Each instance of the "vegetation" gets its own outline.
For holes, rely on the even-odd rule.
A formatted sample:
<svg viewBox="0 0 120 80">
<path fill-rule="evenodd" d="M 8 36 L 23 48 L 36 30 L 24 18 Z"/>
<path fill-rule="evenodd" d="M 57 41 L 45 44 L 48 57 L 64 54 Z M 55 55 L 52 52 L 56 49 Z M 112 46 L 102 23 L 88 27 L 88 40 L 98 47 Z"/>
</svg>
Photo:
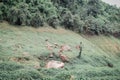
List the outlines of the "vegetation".
<svg viewBox="0 0 120 80">
<path fill-rule="evenodd" d="M 119 80 L 120 78 L 119 73 L 120 75 L 120 40 L 117 38 L 120 38 L 120 9 L 115 6 L 108 5 L 100 0 L 1 0 L 0 3 L 0 80 L 99 80 L 97 79 L 104 80 L 102 79 L 109 80 Z M 68 44 L 71 48 L 73 52 L 64 52 L 63 54 L 69 57 L 69 62 L 65 64 L 64 68 L 56 69 L 46 69 L 45 66 L 48 61 L 53 60 L 62 61 L 58 56 L 59 47 L 53 50 L 55 54 L 55 58 L 49 58 L 50 51 L 46 47 L 45 40 L 49 39 L 51 44 L 58 43 L 58 45 Z M 77 57 L 79 53 L 79 50 L 75 49 L 75 46 L 80 44 L 78 43 L 83 42 L 83 49 L 80 60 Z M 82 36 L 72 32 L 72 31 L 84 34 L 89 34 L 87 35 L 82 35 Z M 64 30 L 63 28 L 67 29 L 69 30 Z M 93 35 L 95 36 L 88 36 Z"/>
<path fill-rule="evenodd" d="M 5 20 L 12 24 L 17 25 L 26 25 L 36 27 L 44 26 L 44 24 L 48 24 L 54 28 L 57 28 L 59 24 L 60 25 L 63 26 L 67 29 L 69 29 L 80 33 L 89 34 L 94 34 L 98 35 L 100 34 L 109 35 L 113 35 L 117 37 L 120 36 L 120 27 L 119 29 L 120 21 L 120 8 L 115 7 L 117 6 L 112 6 L 105 3 L 100 0 L 74 0 L 76 1 L 70 0 L 2 0 L 0 3 L 0 21 Z"/>
<path fill-rule="evenodd" d="M 4 22 L 5 23 L 0 23 L 0 80 L 71 80 L 78 80 L 82 79 L 87 80 L 87 79 L 94 80 L 102 79 L 119 80 L 120 78 L 119 73 L 120 75 L 120 43 L 119 39 L 112 37 L 113 36 L 108 37 L 100 35 L 101 36 L 81 36 L 71 31 L 62 29 L 61 28 L 55 29 L 48 27 L 38 29 L 30 27 L 19 27 L 18 29 L 16 25 L 15 27 Z M 45 65 L 51 58 L 46 60 L 46 57 L 49 55 L 50 51 L 46 49 L 45 45 L 46 45 L 44 40 L 49 39 L 51 43 L 58 43 L 59 45 L 68 44 L 72 48 L 72 52 L 64 52 L 63 54 L 69 57 L 70 62 L 66 63 L 65 64 L 64 68 L 60 69 L 47 69 L 46 70 Z M 83 49 L 80 60 L 79 59 L 75 57 L 79 55 L 79 50 L 75 49 L 75 46 L 79 44 L 82 40 L 83 45 Z M 57 48 L 53 50 L 57 56 L 59 48 Z M 59 57 L 57 58 L 53 58 L 53 60 L 61 61 Z M 35 66 L 41 66 L 37 68 Z"/>
</svg>

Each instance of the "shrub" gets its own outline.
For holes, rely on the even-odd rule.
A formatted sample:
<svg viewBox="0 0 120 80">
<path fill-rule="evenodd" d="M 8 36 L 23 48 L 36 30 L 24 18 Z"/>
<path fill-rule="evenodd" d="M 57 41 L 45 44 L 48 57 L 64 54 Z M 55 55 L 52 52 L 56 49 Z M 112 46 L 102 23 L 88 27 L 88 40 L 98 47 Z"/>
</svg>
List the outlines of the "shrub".
<svg viewBox="0 0 120 80">
<path fill-rule="evenodd" d="M 95 18 L 91 16 L 90 16 L 86 18 L 85 22 L 84 31 L 90 33 L 88 34 L 93 34 L 98 35 L 103 33 L 103 27 L 105 24 L 104 20 L 103 20 L 99 18 Z M 108 29 L 108 28 L 107 27 L 107 29 Z"/>
<path fill-rule="evenodd" d="M 75 31 L 81 33 L 83 32 L 84 21 L 82 21 L 78 15 L 74 15 L 73 18 L 74 30 Z"/>
<path fill-rule="evenodd" d="M 0 20 L 4 20 L 5 18 L 5 21 L 7 17 L 6 14 L 7 16 L 8 7 L 2 3 L 0 3 Z"/>
<path fill-rule="evenodd" d="M 27 17 L 29 13 L 28 9 L 28 5 L 24 3 L 20 3 L 15 7 L 13 7 L 9 9 L 8 16 L 10 23 L 17 25 L 26 25 Z M 12 16 L 12 17 L 11 18 L 11 16 Z"/>
<path fill-rule="evenodd" d="M 2 15 L 3 13 L 4 12 L 0 11 L 0 21 L 4 20 L 3 19 Z"/>
<path fill-rule="evenodd" d="M 48 18 L 55 15 L 56 17 L 57 15 L 57 9 L 50 0 L 39 0 L 39 4 L 40 5 L 36 6 L 44 18 L 44 21 L 47 21 Z"/>
<path fill-rule="evenodd" d="M 4 71 L 0 71 L 0 80 L 43 80 L 43 75 L 38 72 L 34 70 L 21 69 L 23 70 L 10 71 L 12 72 Z"/>
<path fill-rule="evenodd" d="M 66 29 L 74 30 L 73 29 L 73 25 L 74 27 L 73 20 L 74 22 L 73 17 L 73 16 L 71 12 L 69 10 L 65 10 L 65 9 L 61 12 L 60 17 L 62 17 L 62 23 L 61 21 L 62 25 L 64 25 Z"/>
<path fill-rule="evenodd" d="M 17 20 L 18 9 L 16 7 L 12 7 L 9 11 L 8 15 L 9 21 L 10 23 L 15 24 L 15 23 Z M 12 16 L 12 17 L 11 18 L 11 16 Z"/>
<path fill-rule="evenodd" d="M 37 27 L 45 25 L 44 24 L 43 18 L 42 17 L 39 13 L 35 13 L 32 18 L 31 21 L 31 25 Z"/>
<path fill-rule="evenodd" d="M 69 73 L 61 73 L 56 76 L 56 80 L 70 80 L 71 76 Z"/>
<path fill-rule="evenodd" d="M 2 8 L 3 4 L 0 4 L 0 21 L 4 20 L 3 19 L 3 15 L 2 17 L 3 13 Z"/>
<path fill-rule="evenodd" d="M 47 21 L 47 23 L 51 26 L 56 29 L 59 24 L 59 21 L 57 17 L 53 16 L 51 17 L 49 17 Z"/>
<path fill-rule="evenodd" d="M 22 65 L 19 65 L 15 63 L 11 62 L 3 62 L 1 63 L 0 64 L 0 71 L 12 71 L 24 68 Z"/>
<path fill-rule="evenodd" d="M 33 69 L 29 67 L 29 70 L 28 67 L 23 67 L 22 65 L 12 62 L 1 62 L 0 65 L 0 80 L 42 80 L 43 79 L 43 75 L 38 72 L 38 71 Z"/>
</svg>

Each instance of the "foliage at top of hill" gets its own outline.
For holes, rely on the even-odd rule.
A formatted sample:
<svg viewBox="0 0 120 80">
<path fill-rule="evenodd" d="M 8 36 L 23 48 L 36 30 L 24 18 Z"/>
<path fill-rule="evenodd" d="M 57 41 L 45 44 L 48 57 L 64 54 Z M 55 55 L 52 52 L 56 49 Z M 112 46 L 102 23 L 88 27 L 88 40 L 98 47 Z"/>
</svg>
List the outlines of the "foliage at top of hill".
<svg viewBox="0 0 120 80">
<path fill-rule="evenodd" d="M 19 25 L 26 25 L 36 27 L 44 26 L 45 22 L 54 28 L 57 28 L 58 25 L 63 26 L 67 29 L 69 29 L 80 33 L 95 34 L 97 35 L 102 34 L 109 35 L 109 34 L 113 35 L 117 37 L 120 36 L 120 9 L 115 6 L 112 6 L 105 3 L 100 0 L 2 0 L 0 3 L 0 19 L 1 21 L 4 20 L 8 21 L 10 24 Z"/>
</svg>

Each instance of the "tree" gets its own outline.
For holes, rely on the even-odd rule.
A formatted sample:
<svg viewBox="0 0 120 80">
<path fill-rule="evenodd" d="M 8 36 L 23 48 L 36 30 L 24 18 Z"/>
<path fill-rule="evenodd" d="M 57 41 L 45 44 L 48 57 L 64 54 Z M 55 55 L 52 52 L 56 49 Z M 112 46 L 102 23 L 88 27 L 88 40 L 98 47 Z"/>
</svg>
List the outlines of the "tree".
<svg viewBox="0 0 120 80">
<path fill-rule="evenodd" d="M 100 0 L 89 0 L 88 5 L 88 10 L 87 11 L 88 15 L 93 15 L 91 16 L 97 17 L 98 15 L 99 14 L 100 14 L 101 7 Z"/>
</svg>

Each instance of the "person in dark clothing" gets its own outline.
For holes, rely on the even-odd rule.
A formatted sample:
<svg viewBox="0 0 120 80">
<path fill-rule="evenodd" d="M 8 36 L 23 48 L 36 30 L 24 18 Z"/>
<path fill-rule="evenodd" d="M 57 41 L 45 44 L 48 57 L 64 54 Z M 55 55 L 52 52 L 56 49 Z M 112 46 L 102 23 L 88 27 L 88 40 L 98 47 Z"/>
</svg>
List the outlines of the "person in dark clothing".
<svg viewBox="0 0 120 80">
<path fill-rule="evenodd" d="M 80 59 L 82 51 L 82 42 L 80 42 L 79 49 L 80 51 L 78 56 L 76 57 Z"/>
</svg>

